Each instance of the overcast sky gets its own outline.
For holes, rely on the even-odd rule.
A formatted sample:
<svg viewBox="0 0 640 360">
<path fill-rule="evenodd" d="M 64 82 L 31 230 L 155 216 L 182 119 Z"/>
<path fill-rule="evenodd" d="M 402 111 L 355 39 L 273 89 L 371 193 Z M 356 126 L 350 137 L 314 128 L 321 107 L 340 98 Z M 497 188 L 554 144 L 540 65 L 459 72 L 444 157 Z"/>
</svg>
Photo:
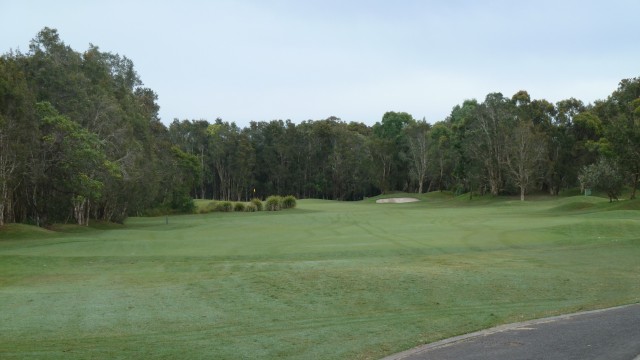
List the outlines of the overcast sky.
<svg viewBox="0 0 640 360">
<path fill-rule="evenodd" d="M 0 50 L 3 54 L 11 49 L 27 52 L 29 41 L 45 26 L 57 29 L 63 41 L 77 51 L 85 51 L 91 42 L 103 51 L 118 53 L 132 59 L 144 84 L 158 93 L 161 119 L 168 125 L 174 118 L 213 120 L 218 117 L 245 126 L 252 120 L 290 119 L 296 122 L 336 116 L 346 121 L 358 121 L 373 125 L 387 111 L 404 111 L 433 123 L 444 119 L 455 105 L 471 98 L 482 100 L 489 92 L 501 92 L 509 97 L 523 88 L 534 98 L 544 98 L 553 102 L 573 96 L 587 102 L 606 98 L 623 78 L 640 77 L 640 49 L 638 45 L 640 4 L 638 0 L 576 1 L 467 1 L 463 0 L 383 1 L 314 0 L 150 1 L 58 1 L 0 0 Z"/>
</svg>

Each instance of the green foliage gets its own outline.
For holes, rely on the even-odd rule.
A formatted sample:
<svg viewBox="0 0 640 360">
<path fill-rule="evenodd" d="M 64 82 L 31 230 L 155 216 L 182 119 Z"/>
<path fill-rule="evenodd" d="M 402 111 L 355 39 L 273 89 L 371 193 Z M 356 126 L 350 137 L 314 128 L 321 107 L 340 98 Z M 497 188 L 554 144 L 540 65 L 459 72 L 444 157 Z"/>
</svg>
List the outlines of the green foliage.
<svg viewBox="0 0 640 360">
<path fill-rule="evenodd" d="M 600 190 L 606 192 L 610 201 L 617 200 L 621 193 L 624 186 L 624 178 L 616 163 L 610 159 L 602 157 L 597 163 L 583 167 L 579 176 L 580 181 L 583 188 L 588 189 Z"/>
<path fill-rule="evenodd" d="M 101 51 L 92 44 L 87 51 L 77 52 L 63 42 L 55 29 L 43 28 L 32 41 L 27 54 L 11 52 L 0 57 L 0 155 L 0 214 L 0 221 L 31 222 L 42 225 L 71 220 L 68 215 L 73 214 L 77 222 L 88 223 L 89 217 L 103 221 L 123 221 L 129 214 L 144 214 L 146 210 L 173 208 L 180 211 L 190 211 L 189 189 L 181 175 L 183 171 L 171 150 L 171 144 L 166 141 L 166 130 L 157 116 L 157 97 L 152 90 L 143 88 L 131 61 L 126 57 Z"/>
<path fill-rule="evenodd" d="M 175 210 L 180 213 L 192 213 L 195 211 L 196 207 L 192 198 L 188 194 L 184 194 L 181 196 L 175 196 L 171 204 L 171 208 Z"/>
<path fill-rule="evenodd" d="M 216 201 L 209 201 L 205 206 L 199 209 L 200 211 L 200 213 L 208 213 L 218 211 L 218 204 L 220 204 Z"/>
<path fill-rule="evenodd" d="M 233 210 L 233 203 L 229 201 L 223 201 L 216 204 L 216 211 L 223 212 L 232 212 Z"/>
<path fill-rule="evenodd" d="M 168 206 L 158 206 L 156 207 L 144 209 L 146 210 L 139 214 L 145 217 L 155 217 L 164 216 L 172 214 L 172 213 L 176 211 Z"/>
<path fill-rule="evenodd" d="M 215 174 L 217 180 L 217 192 L 211 195 L 217 198 L 228 200 L 234 197 L 239 189 L 246 190 L 250 187 L 251 171 L 254 167 L 256 154 L 255 150 L 251 143 L 248 132 L 241 129 L 234 123 L 223 122 L 221 119 L 217 119 L 214 124 L 207 125 L 206 130 L 203 131 L 203 135 L 198 138 L 201 156 L 203 161 L 206 155 L 210 160 L 206 163 L 212 164 L 210 173 Z M 202 132 L 200 124 L 198 124 L 198 131 Z"/>
<path fill-rule="evenodd" d="M 244 209 L 245 212 L 254 212 L 258 211 L 258 210 L 255 204 L 251 202 L 247 204 L 246 205 Z"/>
<path fill-rule="evenodd" d="M 283 197 L 281 203 L 282 205 L 282 209 L 291 209 L 296 207 L 297 203 L 295 196 L 291 195 L 290 195 Z"/>
<path fill-rule="evenodd" d="M 258 211 L 263 211 L 263 203 L 260 199 L 256 198 L 252 198 L 250 202 L 255 206 L 257 212 Z"/>
<path fill-rule="evenodd" d="M 85 51 L 76 51 L 62 41 L 56 29 L 44 28 L 33 39 L 26 54 L 11 52 L 0 57 L 0 222 L 28 222 L 42 225 L 72 220 L 87 224 L 89 220 L 118 221 L 156 208 L 164 212 L 189 212 L 193 210 L 192 197 L 226 200 L 266 196 L 270 194 L 291 194 L 299 198 L 355 200 L 395 191 L 420 192 L 434 189 L 468 193 L 514 194 L 517 190 L 538 189 L 556 195 L 566 189 L 577 187 L 579 170 L 605 156 L 616 161 L 615 173 L 630 182 L 633 199 L 640 176 L 640 78 L 624 79 L 608 98 L 587 105 L 573 97 L 553 104 L 544 99 L 533 99 L 524 89 L 509 97 L 499 93 L 488 94 L 481 103 L 473 98 L 454 106 L 448 118 L 415 121 L 410 113 L 387 111 L 375 125 L 345 122 L 336 117 L 295 123 L 281 120 L 254 122 L 244 128 L 224 120 L 174 120 L 168 128 L 159 120 L 157 94 L 143 86 L 130 58 L 103 51 L 91 44 Z M 518 123 L 530 128 L 544 152 L 538 161 L 520 161 L 514 158 Z M 213 210 L 197 208 L 200 213 Z"/>
<path fill-rule="evenodd" d="M 282 200 L 283 200 L 281 196 L 270 196 L 266 199 L 265 204 L 265 210 L 268 211 L 278 211 L 282 209 Z"/>
<path fill-rule="evenodd" d="M 233 210 L 236 212 L 241 212 L 245 211 L 246 207 L 246 205 L 244 203 L 240 202 L 236 202 L 233 206 Z"/>
<path fill-rule="evenodd" d="M 415 121 L 411 115 L 405 112 L 395 112 L 391 111 L 384 114 L 381 122 L 375 124 L 373 128 L 373 133 L 377 136 L 381 138 L 391 139 L 395 141 L 397 138 L 401 136 L 403 129 L 410 125 Z"/>
</svg>

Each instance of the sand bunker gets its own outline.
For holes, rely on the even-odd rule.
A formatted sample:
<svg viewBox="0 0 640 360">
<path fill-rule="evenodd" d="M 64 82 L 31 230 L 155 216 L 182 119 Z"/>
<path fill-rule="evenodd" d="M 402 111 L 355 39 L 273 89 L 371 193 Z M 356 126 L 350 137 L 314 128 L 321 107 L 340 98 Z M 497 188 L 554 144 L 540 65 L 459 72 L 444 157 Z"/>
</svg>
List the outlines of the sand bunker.
<svg viewBox="0 0 640 360">
<path fill-rule="evenodd" d="M 376 203 L 402 203 L 415 202 L 419 201 L 419 199 L 413 198 L 388 198 L 386 199 L 380 199 L 376 200 Z"/>
</svg>

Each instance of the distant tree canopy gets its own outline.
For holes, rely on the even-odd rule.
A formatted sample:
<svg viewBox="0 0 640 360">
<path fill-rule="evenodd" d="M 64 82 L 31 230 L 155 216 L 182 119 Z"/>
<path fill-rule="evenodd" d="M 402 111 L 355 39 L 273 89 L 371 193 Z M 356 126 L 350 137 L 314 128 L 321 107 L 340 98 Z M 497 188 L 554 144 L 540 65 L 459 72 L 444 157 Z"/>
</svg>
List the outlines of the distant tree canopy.
<svg viewBox="0 0 640 360">
<path fill-rule="evenodd" d="M 55 29 L 45 28 L 32 40 L 27 54 L 12 51 L 0 57 L 0 222 L 23 222 L 44 225 L 56 222 L 88 223 L 89 219 L 121 222 L 128 216 L 151 212 L 191 211 L 194 198 L 241 200 L 277 194 L 343 200 L 354 200 L 388 191 L 422 192 L 436 190 L 498 194 L 519 194 L 522 199 L 533 189 L 556 195 L 562 190 L 599 179 L 599 187 L 616 196 L 621 186 L 631 185 L 634 198 L 640 175 L 640 78 L 624 79 L 607 99 L 586 105 L 573 97 L 553 104 L 543 99 L 532 99 L 523 89 L 509 98 L 500 93 L 489 93 L 482 102 L 472 99 L 455 106 L 447 118 L 433 124 L 416 120 L 406 112 L 386 112 L 374 126 L 353 122 L 347 123 L 336 117 L 295 123 L 281 120 L 254 122 L 244 128 L 222 120 L 174 120 L 167 128 L 159 119 L 156 93 L 142 85 L 130 58 L 106 52 L 93 45 L 81 54 L 63 43 Z M 605 189 L 605 175 L 616 180 L 614 189 Z"/>
</svg>

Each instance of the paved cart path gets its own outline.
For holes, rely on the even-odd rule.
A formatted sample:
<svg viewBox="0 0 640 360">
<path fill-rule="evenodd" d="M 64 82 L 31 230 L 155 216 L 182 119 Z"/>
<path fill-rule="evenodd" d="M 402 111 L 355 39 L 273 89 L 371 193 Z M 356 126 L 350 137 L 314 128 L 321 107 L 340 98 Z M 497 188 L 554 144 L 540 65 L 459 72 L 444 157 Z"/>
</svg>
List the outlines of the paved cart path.
<svg viewBox="0 0 640 360">
<path fill-rule="evenodd" d="M 442 360 L 446 359 L 467 360 L 522 360 L 526 359 L 565 360 L 569 359 L 584 360 L 598 359 L 617 360 L 640 360 L 640 303 L 614 308 L 566 315 L 501 326 L 429 344 L 387 357 L 382 360 Z"/>
</svg>

